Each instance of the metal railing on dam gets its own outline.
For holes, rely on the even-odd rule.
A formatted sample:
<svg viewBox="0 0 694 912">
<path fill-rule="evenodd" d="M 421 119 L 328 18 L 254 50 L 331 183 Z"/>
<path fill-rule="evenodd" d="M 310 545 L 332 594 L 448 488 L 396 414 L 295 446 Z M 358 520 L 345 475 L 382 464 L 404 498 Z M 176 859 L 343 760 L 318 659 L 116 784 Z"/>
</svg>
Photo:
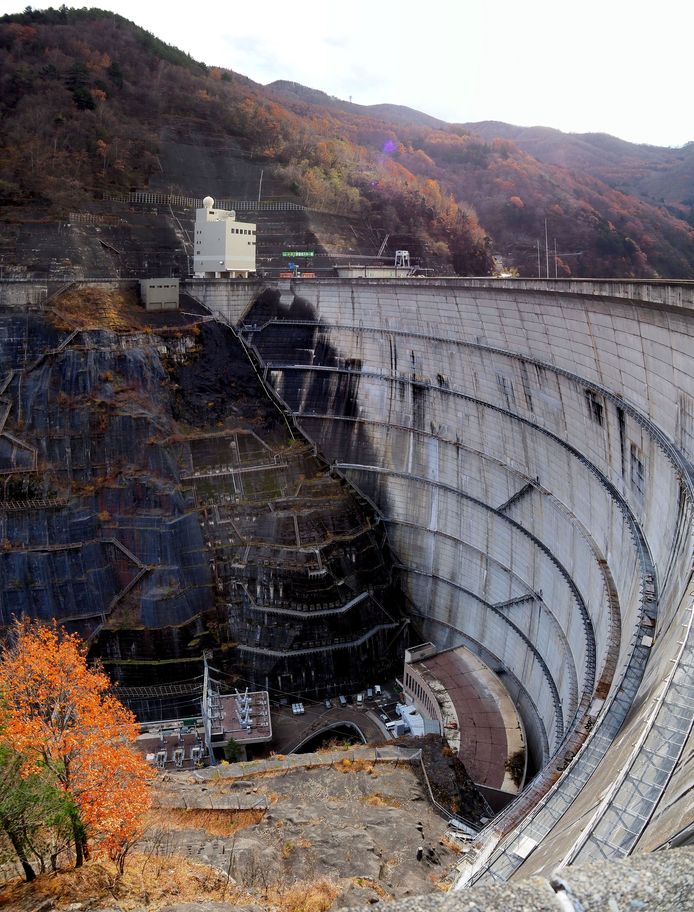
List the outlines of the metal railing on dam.
<svg viewBox="0 0 694 912">
<path fill-rule="evenodd" d="M 505 679 L 524 719 L 539 770 L 527 789 L 483 831 L 460 870 L 460 883 L 543 871 L 562 863 L 620 856 L 660 845 L 691 823 L 692 772 L 683 761 L 691 749 L 694 706 L 692 620 L 694 401 L 694 283 L 492 279 L 320 280 L 248 289 L 248 299 L 217 284 L 195 296 L 239 325 L 268 378 L 310 441 L 380 510 L 426 636 L 444 647 L 463 642 L 505 671 Z M 585 620 L 593 631 L 595 675 L 585 673 L 593 660 Z"/>
<path fill-rule="evenodd" d="M 599 296 L 678 307 L 694 307 L 694 280 L 684 280 L 676 281 L 657 279 L 637 280 L 585 278 L 586 279 L 566 278 L 558 279 L 538 278 L 500 278 L 491 279 L 487 278 L 467 278 L 453 281 L 469 288 L 499 288 L 511 291 L 535 291 L 547 294 Z"/>
</svg>

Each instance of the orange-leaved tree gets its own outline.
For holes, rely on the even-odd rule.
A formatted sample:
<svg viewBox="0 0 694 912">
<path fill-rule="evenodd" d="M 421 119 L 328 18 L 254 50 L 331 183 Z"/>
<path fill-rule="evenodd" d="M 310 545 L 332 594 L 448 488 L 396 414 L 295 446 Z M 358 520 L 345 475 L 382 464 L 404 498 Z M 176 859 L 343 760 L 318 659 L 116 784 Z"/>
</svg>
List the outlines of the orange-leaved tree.
<svg viewBox="0 0 694 912">
<path fill-rule="evenodd" d="M 3 725 L 0 729 L 0 740 L 23 756 L 25 776 L 38 771 L 48 776 L 64 791 L 69 802 L 77 867 L 88 857 L 88 843 L 116 858 L 120 857 L 137 832 L 150 801 L 149 784 L 153 771 L 132 744 L 137 734 L 136 718 L 109 691 L 111 682 L 101 670 L 87 666 L 85 645 L 78 636 L 66 632 L 56 624 L 44 625 L 35 621 L 17 621 L 12 628 L 7 646 L 0 659 L 0 701 L 3 705 Z"/>
</svg>

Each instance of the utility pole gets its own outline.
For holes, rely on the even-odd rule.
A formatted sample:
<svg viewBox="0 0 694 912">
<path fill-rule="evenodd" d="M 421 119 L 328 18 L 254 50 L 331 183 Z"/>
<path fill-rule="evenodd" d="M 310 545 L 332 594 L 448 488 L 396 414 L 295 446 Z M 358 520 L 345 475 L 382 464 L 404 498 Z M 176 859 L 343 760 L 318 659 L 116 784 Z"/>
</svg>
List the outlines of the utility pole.
<svg viewBox="0 0 694 912">
<path fill-rule="evenodd" d="M 537 246 L 537 260 L 538 278 L 542 277 L 541 276 L 540 255 L 540 242 L 538 238 L 536 242 Z"/>
<path fill-rule="evenodd" d="M 210 766 L 216 766 L 212 746 L 211 699 L 208 660 L 210 652 L 206 650 L 203 653 L 204 670 L 203 691 L 201 709 L 205 739 L 209 757 Z"/>
<path fill-rule="evenodd" d="M 546 216 L 544 221 L 545 227 L 545 242 L 546 264 L 546 278 L 549 279 L 549 263 L 548 240 L 548 234 L 547 221 Z"/>
<path fill-rule="evenodd" d="M 554 263 L 555 279 L 559 278 L 558 277 L 557 272 L 558 272 L 557 259 L 557 247 L 556 236 L 554 239 Z"/>
<path fill-rule="evenodd" d="M 259 182 L 258 199 L 258 203 L 260 203 L 261 199 L 262 183 L 263 179 L 264 169 L 261 169 Z"/>
</svg>

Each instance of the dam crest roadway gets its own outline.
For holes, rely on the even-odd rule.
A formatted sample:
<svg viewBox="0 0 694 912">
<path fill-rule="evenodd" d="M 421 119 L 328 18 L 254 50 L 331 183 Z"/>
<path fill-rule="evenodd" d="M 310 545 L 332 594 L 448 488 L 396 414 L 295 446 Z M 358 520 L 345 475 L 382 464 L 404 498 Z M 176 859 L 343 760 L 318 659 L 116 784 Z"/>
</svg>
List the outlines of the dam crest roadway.
<svg viewBox="0 0 694 912">
<path fill-rule="evenodd" d="M 694 283 L 657 281 L 441 279 L 431 280 L 319 280 L 267 284 L 190 280 L 182 288 L 237 328 L 269 381 L 307 437 L 341 475 L 374 504 L 384 523 L 424 634 L 441 649 L 464 645 L 500 671 L 523 719 L 536 776 L 518 798 L 484 829 L 461 864 L 458 886 L 547 872 L 561 864 L 617 858 L 683 840 L 691 829 L 693 680 L 692 610 L 694 407 Z"/>
</svg>

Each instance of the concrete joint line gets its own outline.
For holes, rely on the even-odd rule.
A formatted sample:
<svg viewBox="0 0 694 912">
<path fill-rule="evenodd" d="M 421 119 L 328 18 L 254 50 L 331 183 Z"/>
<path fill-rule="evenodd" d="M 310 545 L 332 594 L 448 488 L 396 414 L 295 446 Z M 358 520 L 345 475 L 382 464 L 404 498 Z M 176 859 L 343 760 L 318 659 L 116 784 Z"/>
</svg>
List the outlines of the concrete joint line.
<svg viewBox="0 0 694 912">
<path fill-rule="evenodd" d="M 608 388 L 567 370 L 532 356 L 477 342 L 430 335 L 403 330 L 384 329 L 380 327 L 358 327 L 348 324 L 331 325 L 318 322 L 310 324 L 322 329 L 329 328 L 370 331 L 380 335 L 395 335 L 414 338 L 423 338 L 431 341 L 498 354 L 511 360 L 525 362 L 562 376 L 583 387 L 588 387 L 597 391 L 626 412 L 651 434 L 669 459 L 686 477 L 689 499 L 694 503 L 694 469 L 670 440 L 654 423 L 626 400 L 612 393 Z M 342 368 L 341 372 L 348 372 L 389 379 L 381 374 Z M 295 366 L 287 365 L 287 367 L 299 367 L 305 369 L 316 369 L 337 370 L 339 369 L 304 365 Z M 414 382 L 404 374 L 395 378 L 400 382 Z M 439 390 L 439 386 L 433 384 L 416 382 L 420 385 Z M 292 322 L 275 320 L 267 322 L 282 323 Z"/>
<path fill-rule="evenodd" d="M 366 471 L 410 480 L 446 491 L 462 498 L 499 517 L 529 539 L 538 550 L 542 551 L 554 565 L 564 579 L 576 602 L 581 616 L 586 638 L 587 666 L 589 674 L 592 678 L 591 687 L 595 684 L 595 636 L 592 621 L 586 605 L 575 583 L 566 569 L 549 548 L 532 533 L 519 523 L 490 505 L 445 483 L 408 473 L 377 467 L 354 464 L 340 463 L 340 468 Z"/>
</svg>

